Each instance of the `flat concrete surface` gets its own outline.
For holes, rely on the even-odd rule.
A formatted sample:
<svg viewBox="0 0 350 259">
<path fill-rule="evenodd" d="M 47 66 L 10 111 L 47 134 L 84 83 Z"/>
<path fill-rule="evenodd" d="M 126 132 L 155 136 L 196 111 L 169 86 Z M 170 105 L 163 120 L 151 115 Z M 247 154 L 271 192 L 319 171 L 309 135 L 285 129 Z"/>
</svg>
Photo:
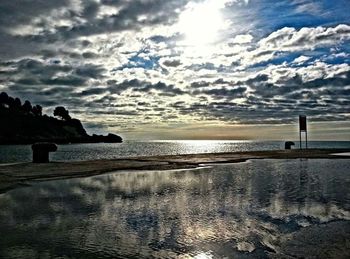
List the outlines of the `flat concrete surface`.
<svg viewBox="0 0 350 259">
<path fill-rule="evenodd" d="M 350 149 L 311 149 L 307 150 L 283 150 L 242 152 L 228 153 L 215 153 L 197 154 L 175 155 L 144 157 L 136 157 L 108 160 L 77 161 L 75 162 L 55 162 L 39 164 L 29 163 L 8 164 L 0 166 L 0 193 L 2 193 L 19 186 L 30 185 L 31 182 L 38 181 L 60 179 L 90 176 L 120 170 L 167 170 L 172 169 L 195 168 L 203 164 L 222 163 L 230 163 L 243 162 L 249 159 L 284 159 L 307 158 L 319 158 L 336 159 L 343 158 L 350 159 L 347 155 L 340 155 L 334 156 L 335 153 L 341 153 L 350 152 Z"/>
</svg>

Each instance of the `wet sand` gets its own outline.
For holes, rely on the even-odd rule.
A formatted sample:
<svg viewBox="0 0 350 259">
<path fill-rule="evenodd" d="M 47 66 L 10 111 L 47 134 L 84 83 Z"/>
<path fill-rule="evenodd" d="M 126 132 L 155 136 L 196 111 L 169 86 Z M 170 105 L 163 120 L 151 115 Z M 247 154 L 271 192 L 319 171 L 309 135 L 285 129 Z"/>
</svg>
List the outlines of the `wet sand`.
<svg viewBox="0 0 350 259">
<path fill-rule="evenodd" d="M 0 194 L 16 187 L 30 185 L 30 182 L 91 176 L 114 171 L 123 170 L 162 170 L 177 169 L 194 168 L 206 164 L 243 162 L 250 159 L 278 159 L 315 158 L 335 159 L 344 158 L 350 159 L 345 153 L 344 156 L 338 154 L 343 153 L 350 152 L 350 149 L 311 149 L 307 150 L 283 150 L 242 152 L 228 153 L 211 153 L 201 154 L 156 156 L 134 157 L 118 159 L 69 162 L 55 162 L 39 164 L 27 163 L 9 164 L 0 166 Z M 337 156 L 332 155 L 338 152 Z"/>
</svg>

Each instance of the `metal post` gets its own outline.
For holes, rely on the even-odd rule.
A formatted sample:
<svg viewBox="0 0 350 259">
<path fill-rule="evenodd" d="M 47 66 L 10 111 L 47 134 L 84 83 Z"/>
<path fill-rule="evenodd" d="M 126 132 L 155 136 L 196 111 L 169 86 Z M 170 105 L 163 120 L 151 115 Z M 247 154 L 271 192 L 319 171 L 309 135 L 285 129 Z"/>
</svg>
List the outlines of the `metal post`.
<svg viewBox="0 0 350 259">
<path fill-rule="evenodd" d="M 305 131 L 306 143 L 306 149 L 308 149 L 308 142 L 307 135 L 307 131 Z"/>
<path fill-rule="evenodd" d="M 302 132 L 305 132 L 306 145 L 306 149 L 308 148 L 307 143 L 307 120 L 306 115 L 299 115 L 299 129 L 300 145 L 300 149 L 302 149 Z"/>
</svg>

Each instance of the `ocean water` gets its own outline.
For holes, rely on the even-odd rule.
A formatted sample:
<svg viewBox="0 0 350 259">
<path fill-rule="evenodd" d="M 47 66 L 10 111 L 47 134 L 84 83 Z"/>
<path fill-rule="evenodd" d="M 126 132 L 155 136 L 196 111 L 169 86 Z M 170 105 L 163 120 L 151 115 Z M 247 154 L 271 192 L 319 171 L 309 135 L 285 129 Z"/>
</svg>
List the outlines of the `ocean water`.
<svg viewBox="0 0 350 259">
<path fill-rule="evenodd" d="M 58 146 L 58 151 L 50 154 L 50 158 L 55 161 L 71 161 L 101 159 L 109 159 L 134 156 L 165 155 L 187 154 L 200 153 L 234 152 L 241 151 L 272 150 L 284 149 L 284 142 L 280 141 L 217 141 L 213 140 L 209 141 L 200 140 L 196 141 L 185 140 L 179 141 L 128 141 L 118 144 L 105 143 L 89 144 L 70 144 Z M 32 154 L 30 145 L 0 145 L 0 163 L 7 163 L 31 161 Z M 350 148 L 350 141 L 309 141 L 309 148 Z M 299 147 L 297 141 L 295 148 Z"/>
<path fill-rule="evenodd" d="M 36 183 L 29 187 L 18 188 L 0 195 L 0 258 L 174 258 L 338 258 L 350 258 L 350 177 L 349 173 L 350 159 L 318 159 L 268 160 L 252 160 L 244 163 L 220 165 L 190 170 L 117 172 L 98 176 Z"/>
</svg>

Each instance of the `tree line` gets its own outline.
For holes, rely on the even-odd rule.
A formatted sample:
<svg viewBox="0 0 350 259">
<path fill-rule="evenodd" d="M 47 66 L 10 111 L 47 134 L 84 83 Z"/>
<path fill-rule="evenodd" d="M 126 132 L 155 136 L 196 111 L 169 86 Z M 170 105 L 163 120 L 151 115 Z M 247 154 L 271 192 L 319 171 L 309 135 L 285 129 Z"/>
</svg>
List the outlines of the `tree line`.
<svg viewBox="0 0 350 259">
<path fill-rule="evenodd" d="M 14 98 L 10 96 L 6 93 L 1 91 L 0 96 L 0 109 L 6 109 L 11 113 L 20 113 L 28 115 L 39 116 L 37 117 L 43 116 L 42 109 L 43 111 L 42 106 L 38 105 L 33 105 L 27 100 L 26 99 L 22 105 L 22 101 L 18 98 Z M 68 110 L 62 106 L 57 106 L 54 110 L 53 114 L 63 120 L 67 121 L 72 119 L 70 115 Z"/>
</svg>

